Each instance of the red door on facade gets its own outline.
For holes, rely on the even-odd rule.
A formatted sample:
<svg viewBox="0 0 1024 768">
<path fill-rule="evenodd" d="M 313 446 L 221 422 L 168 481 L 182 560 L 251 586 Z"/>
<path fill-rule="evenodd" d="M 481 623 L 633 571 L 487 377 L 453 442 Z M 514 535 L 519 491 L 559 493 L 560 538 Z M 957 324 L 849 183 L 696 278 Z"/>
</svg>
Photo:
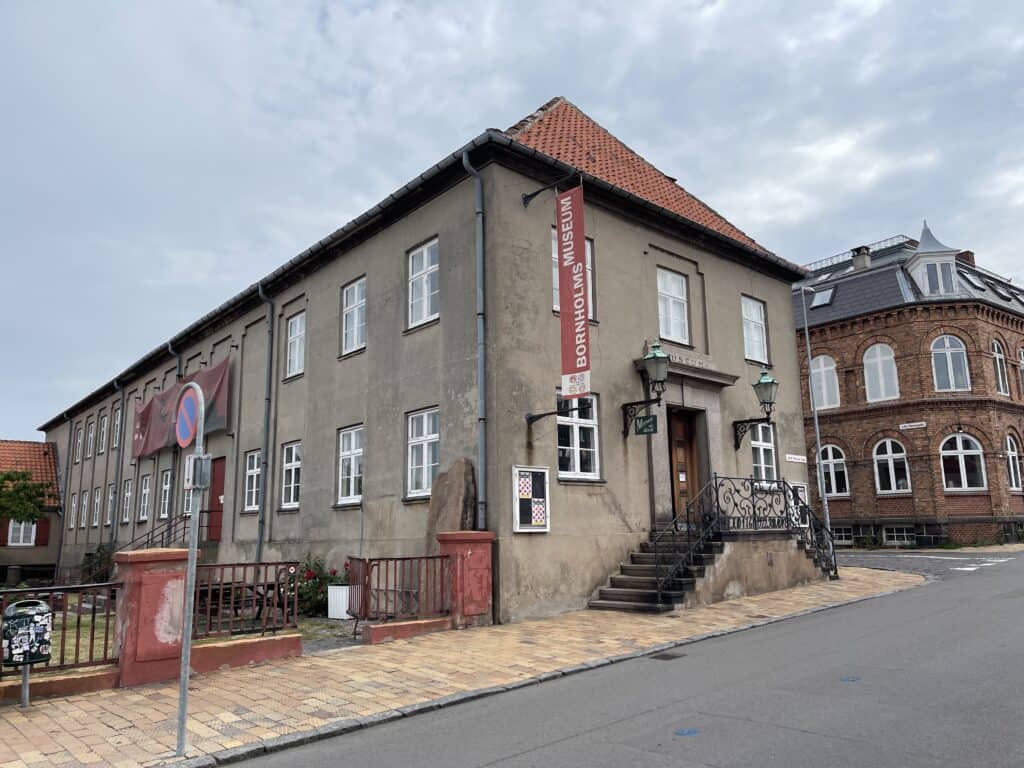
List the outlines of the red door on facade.
<svg viewBox="0 0 1024 768">
<path fill-rule="evenodd" d="M 210 484 L 208 500 L 207 529 L 207 540 L 213 542 L 219 542 L 221 538 L 222 528 L 224 490 L 226 461 L 223 456 L 212 460 Z"/>
</svg>

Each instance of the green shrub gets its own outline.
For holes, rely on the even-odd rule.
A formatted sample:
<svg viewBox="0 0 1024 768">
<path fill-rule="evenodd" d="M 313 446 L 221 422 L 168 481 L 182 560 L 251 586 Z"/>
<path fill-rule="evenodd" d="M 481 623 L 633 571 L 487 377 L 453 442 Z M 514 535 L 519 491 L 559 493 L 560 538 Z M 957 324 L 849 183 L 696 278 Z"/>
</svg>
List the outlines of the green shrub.
<svg viewBox="0 0 1024 768">
<path fill-rule="evenodd" d="M 308 553 L 300 570 L 298 585 L 299 614 L 308 617 L 326 616 L 328 604 L 328 585 L 347 585 L 348 561 L 341 573 L 335 568 L 327 569 L 322 557 L 314 557 Z"/>
</svg>

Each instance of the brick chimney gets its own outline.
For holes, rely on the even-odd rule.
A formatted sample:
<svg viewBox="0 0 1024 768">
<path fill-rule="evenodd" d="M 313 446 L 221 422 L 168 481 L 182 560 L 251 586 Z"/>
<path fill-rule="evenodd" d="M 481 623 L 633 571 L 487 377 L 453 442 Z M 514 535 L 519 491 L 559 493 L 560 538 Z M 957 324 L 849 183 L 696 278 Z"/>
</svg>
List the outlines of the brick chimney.
<svg viewBox="0 0 1024 768">
<path fill-rule="evenodd" d="M 956 261 L 961 261 L 970 265 L 973 266 L 975 265 L 975 256 L 974 252 L 969 250 L 965 250 L 958 253 L 956 257 Z"/>
<path fill-rule="evenodd" d="M 863 245 L 852 248 L 854 271 L 861 271 L 870 268 L 871 264 L 871 254 L 869 246 Z"/>
</svg>

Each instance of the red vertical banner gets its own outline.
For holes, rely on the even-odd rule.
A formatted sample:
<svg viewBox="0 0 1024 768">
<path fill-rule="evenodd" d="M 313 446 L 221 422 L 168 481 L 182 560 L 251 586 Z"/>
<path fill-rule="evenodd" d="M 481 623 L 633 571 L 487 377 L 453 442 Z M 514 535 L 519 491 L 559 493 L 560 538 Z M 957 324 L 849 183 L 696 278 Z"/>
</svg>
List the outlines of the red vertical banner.
<svg viewBox="0 0 1024 768">
<path fill-rule="evenodd" d="M 561 334 L 561 397 L 574 398 L 590 394 L 591 357 L 589 331 L 589 304 L 582 186 L 578 186 L 556 196 L 556 231 L 558 263 Z"/>
</svg>

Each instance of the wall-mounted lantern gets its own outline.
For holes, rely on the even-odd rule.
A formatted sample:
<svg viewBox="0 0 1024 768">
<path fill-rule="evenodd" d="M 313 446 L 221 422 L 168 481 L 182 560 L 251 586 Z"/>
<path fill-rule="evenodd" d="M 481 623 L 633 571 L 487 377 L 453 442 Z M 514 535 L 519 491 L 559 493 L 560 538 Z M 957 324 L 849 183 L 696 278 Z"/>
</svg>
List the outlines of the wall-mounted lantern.
<svg viewBox="0 0 1024 768">
<path fill-rule="evenodd" d="M 739 449 L 742 443 L 743 436 L 754 426 L 760 424 L 771 424 L 771 415 L 774 409 L 779 384 L 766 369 L 761 372 L 760 378 L 752 386 L 761 408 L 765 416 L 762 418 L 733 421 L 735 450 Z"/>
<path fill-rule="evenodd" d="M 669 356 L 663 352 L 658 341 L 654 341 L 642 359 L 643 365 L 643 377 L 656 397 L 643 400 L 626 403 L 622 405 L 623 415 L 623 437 L 628 436 L 630 428 L 640 411 L 654 405 L 660 405 L 667 383 Z"/>
</svg>

